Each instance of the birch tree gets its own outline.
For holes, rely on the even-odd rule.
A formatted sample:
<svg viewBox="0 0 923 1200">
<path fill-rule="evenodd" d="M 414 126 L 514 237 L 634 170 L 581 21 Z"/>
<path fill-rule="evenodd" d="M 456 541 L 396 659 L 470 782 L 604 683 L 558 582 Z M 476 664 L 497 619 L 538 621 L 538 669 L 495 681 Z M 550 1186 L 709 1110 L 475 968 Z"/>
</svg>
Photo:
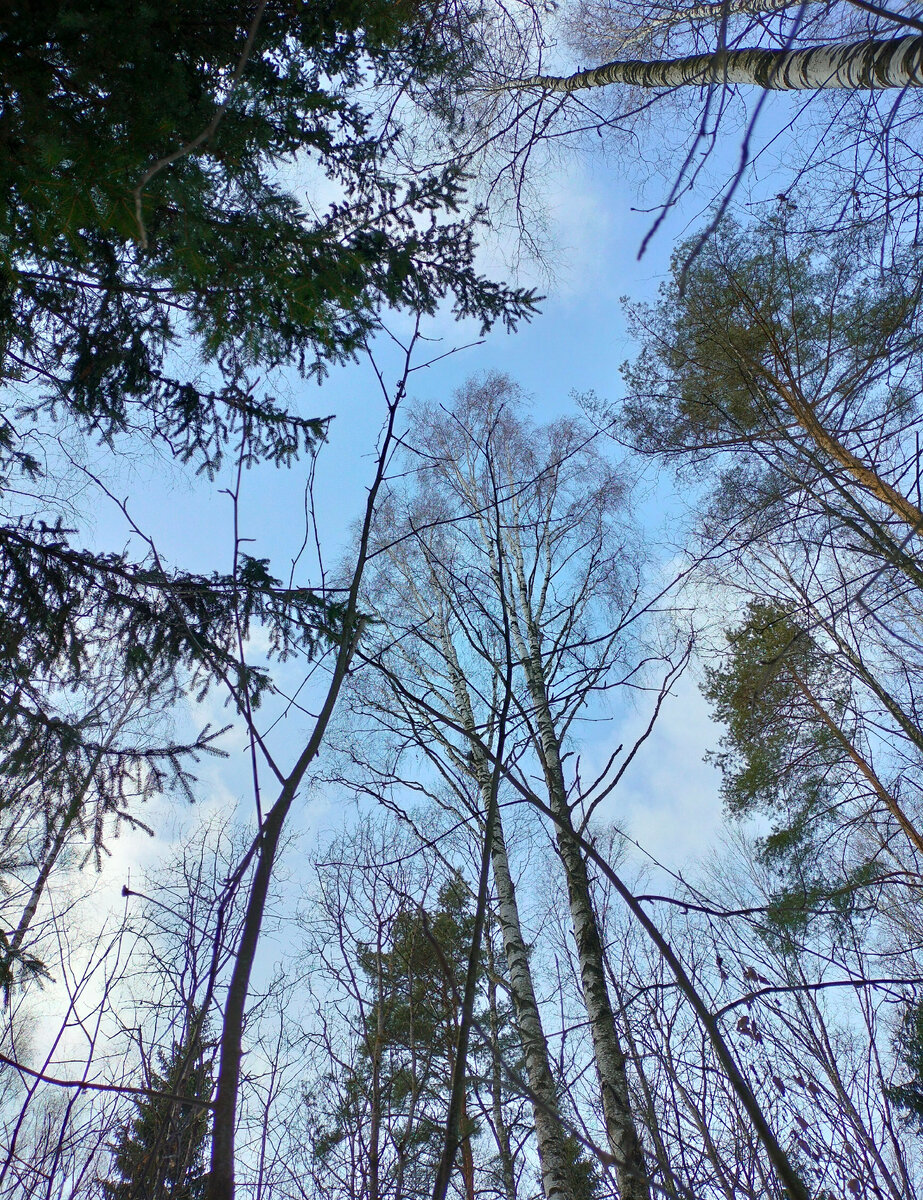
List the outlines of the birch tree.
<svg viewBox="0 0 923 1200">
<path fill-rule="evenodd" d="M 720 49 L 711 53 L 661 61 L 617 60 L 566 76 L 534 75 L 503 83 L 503 89 L 531 89 L 548 93 L 568 93 L 619 84 L 642 88 L 665 89 L 688 86 L 723 85 L 748 85 L 770 90 L 798 90 L 845 89 L 860 90 L 905 89 L 923 86 L 923 35 L 910 35 L 888 39 L 864 39 L 856 42 L 794 50 L 746 49 Z"/>
<path fill-rule="evenodd" d="M 481 826 L 491 798 L 492 771 L 483 751 L 484 742 L 494 747 L 502 735 L 494 681 L 470 675 L 470 635 L 491 655 L 491 670 L 499 652 L 489 609 L 486 623 L 482 599 L 469 594 L 470 605 L 453 592 L 455 555 L 438 516 L 428 530 L 412 540 L 399 540 L 376 564 L 369 593 L 378 607 L 413 623 L 414 639 L 398 638 L 386 657 L 389 672 L 397 670 L 404 685 L 412 681 L 419 695 L 426 697 L 422 710 L 405 691 L 386 688 L 379 703 L 373 691 L 363 690 L 363 703 L 373 705 L 378 723 L 389 725 L 399 739 L 423 746 L 448 788 L 453 811 L 473 815 Z M 558 1108 L 557 1083 L 552 1073 L 518 905 L 501 810 L 497 812 L 490 849 L 496 904 L 496 921 L 500 928 L 534 1116 L 545 1196 L 571 1196 L 570 1169 Z M 399 520 L 393 499 L 383 510 L 382 531 L 386 539 L 394 536 Z M 409 519 L 413 524 L 428 507 L 429 496 Z M 429 711 L 433 706 L 446 723 L 433 720 Z"/>
<path fill-rule="evenodd" d="M 499 686 L 495 658 L 499 606 L 506 605 L 518 675 L 513 697 L 515 722 L 510 745 L 533 756 L 542 773 L 565 875 L 600 1088 L 603 1121 L 622 1196 L 647 1196 L 650 1183 L 632 1107 L 626 1059 L 606 983 L 602 950 L 587 871 L 574 826 L 580 802 L 592 807 L 593 788 L 581 790 L 564 769 L 565 745 L 574 722 L 624 665 L 622 624 L 632 607 L 634 584 L 626 533 L 620 522 L 623 486 L 595 450 L 592 432 L 579 422 L 561 422 L 534 433 L 515 412 L 512 386 L 501 377 L 489 377 L 460 393 L 451 412 L 423 411 L 415 435 L 427 449 L 418 485 L 379 536 L 398 545 L 398 575 L 404 608 L 415 615 L 411 636 L 393 639 L 403 660 L 419 652 L 414 674 L 422 681 L 418 702 L 405 695 L 406 666 L 383 663 L 399 702 L 410 708 L 423 737 L 447 741 L 439 726 L 450 729 L 454 762 L 478 780 L 480 750 L 470 731 L 488 736 Z M 504 925 L 511 971 L 521 973 L 512 905 Z M 498 842 L 493 855 L 495 887 L 508 896 L 508 869 Z M 611 780 L 606 772 L 596 785 L 601 797 Z M 472 691 L 484 715 L 473 712 Z"/>
<path fill-rule="evenodd" d="M 467 145 L 478 148 L 492 199 L 507 194 L 528 245 L 541 241 L 529 207 L 566 156 L 599 156 L 626 181 L 640 185 L 668 171 L 661 219 L 687 191 L 715 186 L 705 164 L 713 154 L 721 158 L 717 199 L 725 207 L 756 159 L 770 144 L 786 148 L 774 161 L 771 189 L 785 193 L 804 182 L 826 208 L 825 227 L 876 226 L 881 236 L 913 241 L 919 213 L 921 159 L 917 151 L 921 113 L 920 84 L 923 80 L 923 24 L 915 11 L 851 0 L 820 4 L 791 4 L 783 0 L 734 0 L 730 3 L 663 3 L 658 0 L 574 0 L 541 13 L 515 6 L 498 6 L 517 32 L 481 42 L 473 69 L 477 87 L 466 83 L 469 110 L 478 115 L 467 123 Z M 752 186 L 757 199 L 769 198 L 764 176 Z"/>
</svg>

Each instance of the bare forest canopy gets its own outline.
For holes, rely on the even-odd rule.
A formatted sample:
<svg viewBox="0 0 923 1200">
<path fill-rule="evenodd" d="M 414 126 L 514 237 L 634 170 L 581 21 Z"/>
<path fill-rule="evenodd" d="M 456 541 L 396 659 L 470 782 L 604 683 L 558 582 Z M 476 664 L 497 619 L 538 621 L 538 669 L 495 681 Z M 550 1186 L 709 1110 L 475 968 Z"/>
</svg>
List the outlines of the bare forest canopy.
<svg viewBox="0 0 923 1200">
<path fill-rule="evenodd" d="M 328 0 L 8 0 L 0 12 L 0 862 L 0 1200 L 913 1200 L 923 1189 L 923 274 L 923 4 L 869 0 Z M 554 300 L 554 188 L 592 163 L 612 206 L 644 192 L 650 216 L 642 257 L 683 226 L 656 296 L 625 280 L 626 365 L 566 405 L 476 361 L 493 330 L 542 329 L 540 373 L 589 349 L 547 323 L 537 291 L 484 265 L 497 258 L 545 271 Z M 333 447 L 336 385 L 365 373 L 331 503 L 316 480 Z M 632 835 L 639 812 L 681 869 Z M 694 791 L 702 758 L 713 764 L 705 798 Z M 708 853 L 685 854 L 694 824 Z"/>
</svg>

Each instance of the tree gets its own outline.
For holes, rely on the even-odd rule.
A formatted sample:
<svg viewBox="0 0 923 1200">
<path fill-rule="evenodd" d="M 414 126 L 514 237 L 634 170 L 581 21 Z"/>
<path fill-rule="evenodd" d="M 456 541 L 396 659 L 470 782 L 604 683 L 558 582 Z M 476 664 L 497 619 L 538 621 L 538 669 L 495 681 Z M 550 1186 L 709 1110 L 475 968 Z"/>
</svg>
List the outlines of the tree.
<svg viewBox="0 0 923 1200">
<path fill-rule="evenodd" d="M 103 1183 L 103 1192 L 107 1200 L 203 1200 L 207 1179 L 205 1167 L 208 1130 L 208 1109 L 213 1085 L 210 1060 L 203 1044 L 204 1029 L 201 1014 L 192 1013 L 183 1038 L 174 1044 L 172 1055 L 161 1054 L 160 1070 L 152 1071 L 149 1083 L 151 1093 L 135 1101 L 135 1114 L 121 1125 L 111 1148 L 113 1169 L 118 1174 Z"/>
<path fill-rule="evenodd" d="M 322 440 L 325 421 L 301 416 L 247 382 L 251 375 L 288 364 L 318 374 L 356 354 L 389 307 L 430 313 L 451 292 L 459 311 L 487 321 L 531 307 L 527 295 L 495 286 L 473 271 L 471 222 L 444 218 L 462 202 L 458 171 L 420 172 L 404 187 L 391 177 L 392 130 L 376 128 L 357 95 L 365 71 L 384 89 L 423 87 L 452 49 L 429 32 L 438 13 L 426 4 L 344 3 L 323 8 L 228 2 L 146 9 L 125 29 L 118 6 L 97 2 L 16 4 L 3 16 L 4 137 L 0 377 L 9 400 L 0 443 L 5 508 L 0 535 L 0 593 L 4 601 L 0 685 L 6 754 L 28 760 L 38 739 L 56 739 L 60 752 L 81 745 L 81 727 L 61 718 L 36 680 L 53 671 L 79 678 L 91 669 L 94 634 L 120 646 L 131 678 L 163 681 L 171 670 L 195 674 L 203 685 L 242 669 L 235 653 L 237 637 L 253 621 L 267 625 L 281 653 L 295 641 L 314 646 L 337 633 L 337 609 L 307 587 L 284 587 L 263 561 L 244 555 L 231 575 L 176 569 L 151 554 L 143 559 L 85 548 L 49 484 L 65 425 L 112 448 L 153 442 L 208 475 L 219 469 L 229 445 L 241 446 L 245 463 L 289 464 Z M 279 181 L 277 165 L 300 154 L 344 194 L 323 213 L 310 213 Z M 245 670 L 235 684 L 255 699 L 267 683 L 265 673 Z M 160 97 L 155 115 L 147 100 L 152 89 Z"/>
<path fill-rule="evenodd" d="M 923 1007 L 918 1003 L 911 1002 L 906 1005 L 897 1034 L 896 1043 L 900 1065 L 911 1077 L 905 1081 L 891 1086 L 888 1090 L 889 1099 L 905 1114 L 907 1125 L 923 1126 Z"/>
<path fill-rule="evenodd" d="M 472 71 L 477 86 L 461 80 L 468 118 L 457 137 L 482 170 L 495 206 L 504 195 L 526 246 L 542 254 L 534 206 L 541 206 L 546 182 L 567 151 L 617 162 L 620 178 L 638 182 L 671 167 L 672 179 L 641 253 L 668 213 L 688 191 L 716 186 L 715 204 L 723 213 L 743 180 L 749 179 L 756 202 L 803 187 L 817 199 L 822 227 L 830 231 L 859 226 L 912 246 L 919 214 L 921 160 L 916 151 L 920 118 L 921 23 L 918 14 L 864 1 L 798 5 L 781 0 L 734 0 L 730 3 L 661 3 L 657 0 L 572 0 L 558 5 L 497 5 L 493 36 L 480 36 Z M 751 165 L 781 139 L 786 149 L 775 160 L 770 192 Z M 720 155 L 715 186 L 706 163 L 715 154 Z M 727 151 L 737 162 L 737 170 L 723 159 Z"/>
<path fill-rule="evenodd" d="M 169 681 L 222 687 L 262 752 L 252 709 L 271 687 L 268 670 L 249 662 L 243 648 L 253 626 L 263 626 L 277 655 L 330 656 L 336 661 L 320 717 L 289 772 L 268 760 L 281 794 L 261 817 L 256 839 L 227 884 L 232 893 L 250 877 L 251 893 L 222 1027 L 213 1133 L 216 1149 L 208 1186 L 214 1198 L 233 1194 L 233 1143 L 245 999 L 282 826 L 305 772 L 318 752 L 362 625 L 356 602 L 361 566 L 341 601 L 274 577 L 269 562 L 246 554 L 235 537 L 233 570 L 201 573 L 168 565 L 125 513 L 145 549 L 140 558 L 81 547 L 48 483 L 64 422 L 111 448 L 152 444 L 210 476 L 232 447 L 239 471 L 263 461 L 287 466 L 322 441 L 325 422 L 285 408 L 252 377 L 287 367 L 318 375 L 366 346 L 388 308 L 430 314 L 450 294 L 458 314 L 514 321 L 532 308 L 532 294 L 492 284 L 475 271 L 472 215 L 453 216 L 463 200 L 460 169 L 414 170 L 396 179 L 395 128 L 374 118 L 380 98 L 424 90 L 451 59 L 452 33 L 439 33 L 438 5 L 346 2 L 332 6 L 217 3 L 144 10 L 127 30 L 113 5 L 49 3 L 13 6 L 4 19 L 4 215 L 0 233 L 4 277 L 0 377 L 14 400 L 0 447 L 6 506 L 0 537 L 0 593 L 3 597 L 0 686 L 8 762 L 28 762 L 40 737 L 58 739 L 56 759 L 83 754 L 80 726 L 55 714 L 41 680 L 68 673 L 78 685 L 90 669 L 97 638 L 120 650 L 125 675 L 154 689 Z M 280 181 L 279 165 L 300 155 L 340 196 L 322 213 L 298 202 Z"/>
<path fill-rule="evenodd" d="M 359 955 L 359 968 L 379 979 L 385 995 L 370 1015 L 382 1044 L 374 1043 L 378 1053 L 391 1051 L 388 1107 L 393 1111 L 400 1092 L 407 1090 L 411 1094 L 421 1089 L 417 1081 L 407 1078 L 415 1060 L 414 1041 L 430 1047 L 430 1080 L 422 1085 L 424 1093 L 433 1088 L 446 1089 L 454 1075 L 466 967 L 474 920 L 467 887 L 459 877 L 445 883 L 439 891 L 436 907 L 430 912 L 410 910 L 399 915 L 391 932 L 391 942 L 383 956 L 367 950 Z M 461 1172 L 466 1200 L 473 1200 L 475 1193 L 474 1160 L 471 1143 L 478 1130 L 464 1103 L 461 1118 Z M 445 1135 L 444 1124 L 420 1122 L 410 1145 L 417 1156 L 428 1142 L 434 1172 Z"/>
<path fill-rule="evenodd" d="M 717 757 L 724 774 L 723 789 L 729 811 L 738 817 L 760 811 L 775 818 L 773 830 L 763 843 L 766 855 L 790 868 L 794 890 L 788 897 L 793 916 L 827 896 L 838 897 L 847 912 L 855 887 L 867 886 L 871 877 L 883 873 L 893 835 L 875 836 L 883 824 L 897 826 L 912 856 L 923 857 L 923 836 L 895 793 L 883 784 L 857 746 L 860 737 L 849 680 L 817 643 L 782 611 L 764 603 L 752 602 L 743 624 L 728 633 L 731 650 L 719 667 L 708 670 L 705 692 L 728 731 L 724 741 L 726 752 Z M 852 830 L 858 831 L 858 861 L 842 843 Z"/>
<path fill-rule="evenodd" d="M 510 771 L 524 754 L 541 771 L 565 873 L 608 1140 L 623 1197 L 645 1196 L 650 1184 L 632 1109 L 626 1060 L 606 984 L 602 949 L 587 869 L 576 827 L 578 805 L 592 809 L 594 788 L 606 794 L 602 779 L 584 790 L 564 773 L 565 738 L 578 715 L 612 680 L 623 659 L 621 632 L 634 598 L 626 535 L 618 521 L 623 488 L 615 471 L 597 454 L 592 431 L 575 421 L 535 430 L 517 413 L 517 391 L 505 377 L 489 376 L 459 392 L 452 412 L 422 411 L 414 439 L 428 450 L 417 484 L 394 501 L 378 534 L 388 558 L 377 568 L 370 597 L 408 615 L 407 634 L 388 636 L 381 662 L 394 695 L 379 707 L 384 724 L 396 710 L 424 745 L 478 782 L 482 805 L 488 798 L 491 753 Z M 517 1011 L 534 1094 L 537 1127 L 550 1115 L 548 1134 L 554 1135 L 557 1104 L 522 946 L 501 824 L 494 825 L 493 872 Z M 570 1192 L 566 1165 L 557 1163 L 553 1140 L 540 1140 L 546 1194 Z M 509 705 L 509 733 L 503 724 L 505 626 L 516 672 Z"/>
<path fill-rule="evenodd" d="M 773 898 L 778 876 L 738 831 L 733 844 L 691 873 L 669 895 L 647 895 L 645 904 L 656 906 L 659 924 L 723 1025 L 764 1111 L 814 1195 L 882 1194 L 900 1200 L 916 1195 L 921 1164 L 919 1143 L 908 1137 L 886 1092 L 894 1066 L 890 1045 L 894 1005 L 919 970 L 914 951 L 896 957 L 891 940 L 873 905 L 860 904 L 849 920 L 835 903 L 817 902 L 808 934 L 798 923 L 778 923 Z M 607 941 L 626 994 L 658 1116 L 665 1152 L 675 1172 L 680 1194 L 762 1197 L 784 1194 L 772 1176 L 751 1122 L 730 1091 L 725 1073 L 715 1070 L 699 1027 L 677 995 L 662 960 L 637 939 L 636 926 L 621 919 L 622 906 L 611 902 L 605 908 Z M 883 884 L 871 881 L 864 896 L 871 900 Z"/>
<path fill-rule="evenodd" d="M 309 1084 L 313 1170 L 326 1182 L 317 1186 L 333 1195 L 397 1200 L 430 1195 L 445 1141 L 475 914 L 471 892 L 463 877 L 392 816 L 379 814 L 340 836 L 325 849 L 317 865 L 317 900 L 305 912 L 306 958 L 317 981 L 317 997 L 325 1015 L 315 1036 L 323 1051 L 314 1067 L 318 1080 Z M 457 1164 L 460 1191 L 466 1196 L 482 1194 L 489 1186 L 482 1150 L 488 1113 L 480 1094 L 486 1085 L 492 1094 L 496 1052 L 508 1049 L 507 1014 L 489 1001 L 491 953 L 484 942 L 479 960 L 474 1019 L 480 1029 L 494 1029 L 497 1041 L 477 1039 L 470 1056 L 460 1120 L 461 1134 Z M 500 1096 L 491 1095 L 493 1114 L 505 1105 L 508 1085 L 504 1077 Z M 336 1018 L 330 1005 L 336 996 Z"/>
<path fill-rule="evenodd" d="M 914 361 L 921 337 L 920 294 L 911 256 L 903 253 L 882 265 L 875 244 L 861 238 L 819 238 L 809 215 L 786 201 L 771 218 L 742 227 L 728 220 L 707 236 L 687 271 L 693 243 L 682 244 L 674 257 L 672 275 L 657 306 L 631 306 L 632 333 L 641 340 L 641 353 L 624 371 L 629 393 L 623 409 L 626 434 L 635 449 L 688 463 L 722 465 L 731 460 L 748 485 L 729 492 L 735 506 L 749 491 L 751 512 L 764 511 L 773 493 L 784 507 L 798 491 L 833 514 L 845 509 L 836 482 L 859 494 L 886 528 L 923 528 L 923 513 L 901 486 L 913 463 L 910 443 L 921 387 Z"/>
<path fill-rule="evenodd" d="M 748 915 L 755 935 L 736 932 L 716 951 L 720 985 L 727 985 L 732 957 L 748 937 L 743 976 L 761 1005 L 740 1015 L 737 1029 L 757 1057 L 786 1062 L 794 1044 L 815 1072 L 769 1069 L 777 1094 L 766 1107 L 788 1121 L 804 1164 L 820 1183 L 824 1162 L 853 1193 L 873 1180 L 895 1197 L 913 1193 L 912 1172 L 896 1124 L 882 1014 L 914 976 L 923 840 L 916 784 L 921 748 L 918 690 L 919 534 L 919 295 L 907 258 L 898 252 L 882 261 L 871 239 L 845 238 L 838 246 L 808 232 L 810 217 L 788 206 L 772 219 L 741 228 L 731 222 L 708 234 L 694 262 L 680 252 L 661 304 L 633 312 L 643 351 L 625 373 L 630 392 L 623 410 L 623 436 L 642 452 L 669 463 L 698 485 L 692 502 L 697 552 L 713 564 L 701 573 L 711 610 L 728 629 L 704 688 L 726 730 L 719 759 L 729 812 L 770 818 L 773 829 L 759 840 L 760 897 L 696 898 L 716 918 Z M 856 980 L 854 1013 L 864 1067 L 847 1067 L 834 1050 L 837 1012 L 821 1005 L 829 989 L 844 988 L 841 1011 Z M 797 1095 L 806 1087 L 819 1121 L 815 1141 Z"/>
<path fill-rule="evenodd" d="M 884 40 L 865 39 L 851 44 L 820 46 L 804 49 L 719 49 L 710 54 L 696 55 L 670 61 L 615 61 L 567 76 L 537 75 L 504 83 L 505 89 L 534 89 L 552 93 L 565 93 L 616 84 L 648 88 L 671 88 L 681 86 L 747 84 L 771 90 L 816 90 L 828 88 L 875 89 L 923 86 L 923 37 L 906 36 Z"/>
<path fill-rule="evenodd" d="M 710 485 L 701 520 L 705 556 L 715 553 L 723 579 L 752 600 L 719 671 L 711 672 L 708 691 L 729 728 L 727 797 L 733 810 L 798 780 L 790 794 L 796 810 L 835 813 L 834 800 L 849 778 L 874 797 L 870 815 L 884 807 L 908 840 L 911 857 L 923 851 L 917 821 L 899 783 L 923 749 L 914 691 L 918 657 L 903 633 L 922 581 L 915 548 L 923 520 L 911 480 L 919 473 L 918 443 L 920 311 L 918 289 L 903 258 L 884 267 L 864 257 L 861 242 L 831 247 L 791 228 L 798 213 L 785 212 L 748 230 L 724 226 L 708 239 L 695 263 L 684 273 L 681 250 L 659 306 L 634 309 L 635 330 L 642 336 L 642 353 L 625 371 L 630 394 L 623 407 L 624 434 L 633 446 Z"/>
</svg>

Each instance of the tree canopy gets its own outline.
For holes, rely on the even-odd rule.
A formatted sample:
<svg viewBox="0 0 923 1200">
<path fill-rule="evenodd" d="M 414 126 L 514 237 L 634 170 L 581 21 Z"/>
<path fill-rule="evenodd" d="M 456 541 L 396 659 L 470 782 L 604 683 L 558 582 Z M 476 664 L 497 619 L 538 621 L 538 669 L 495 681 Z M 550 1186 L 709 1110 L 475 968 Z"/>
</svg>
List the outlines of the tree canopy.
<svg viewBox="0 0 923 1200">
<path fill-rule="evenodd" d="M 920 92 L 923 13 L 861 0 L 692 0 L 145 0 L 128 14 L 109 0 L 10 0 L 0 19 L 0 1197 L 144 1200 L 914 1200 L 923 1183 L 923 562 Z M 534 269 L 557 206 L 576 229 L 586 259 L 536 340 L 497 341 L 537 312 L 533 289 L 495 278 L 488 261 Z M 653 169 L 670 180 L 650 232 L 682 229 L 671 259 L 628 275 L 628 191 Z M 451 329 L 484 369 L 459 383 Z M 625 331 L 613 314 L 612 280 L 632 292 Z M 575 166 L 592 141 L 606 178 Z M 598 353 L 598 321 L 625 367 Z M 329 425 L 345 386 L 353 417 Z M 512 380 L 517 355 L 539 395 Z M 554 388 L 580 386 L 566 411 Z"/>
</svg>

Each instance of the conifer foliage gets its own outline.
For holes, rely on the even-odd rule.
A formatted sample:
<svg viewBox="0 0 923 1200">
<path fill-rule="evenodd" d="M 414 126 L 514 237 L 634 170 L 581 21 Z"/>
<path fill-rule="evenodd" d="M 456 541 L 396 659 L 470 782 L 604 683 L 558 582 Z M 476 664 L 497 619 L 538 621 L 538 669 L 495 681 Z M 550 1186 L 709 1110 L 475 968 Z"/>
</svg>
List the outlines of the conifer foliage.
<svg viewBox="0 0 923 1200">
<path fill-rule="evenodd" d="M 103 1183 L 103 1195 L 111 1200 L 203 1200 L 207 1181 L 206 1152 L 209 1122 L 208 1109 L 212 1088 L 211 1064 L 203 1047 L 201 1021 L 194 1016 L 184 1037 L 174 1045 L 172 1055 L 161 1054 L 160 1070 L 152 1073 L 148 1093 L 135 1101 L 135 1113 L 121 1125 L 111 1146 L 113 1176 Z"/>
<path fill-rule="evenodd" d="M 532 296 L 491 283 L 474 271 L 471 221 L 459 213 L 463 184 L 455 168 L 394 172 L 395 127 L 375 117 L 375 99 L 399 89 L 410 97 L 451 59 L 451 33 L 436 33 L 437 6 L 427 0 L 279 4 L 278 0 L 215 0 L 137 5 L 130 13 L 110 0 L 17 0 L 0 14 L 0 388 L 0 755 L 13 773 L 33 760 L 37 743 L 60 759 L 84 751 L 84 733 L 54 698 L 90 677 L 99 644 L 121 647 L 125 672 L 158 690 L 175 673 L 231 683 L 239 698 L 258 699 L 268 678 L 239 662 L 238 639 L 259 622 L 281 656 L 296 646 L 309 654 L 338 636 L 338 608 L 308 587 L 285 587 L 262 558 L 239 554 L 233 572 L 179 570 L 150 550 L 141 556 L 84 545 L 72 506 L 62 502 L 54 478 L 63 433 L 125 450 L 145 443 L 209 476 L 219 469 L 229 445 L 247 467 L 262 461 L 287 466 L 322 440 L 326 422 L 285 406 L 266 388 L 266 372 L 284 366 L 319 375 L 357 353 L 387 308 L 429 313 L 449 294 L 461 314 L 512 320 L 531 309 Z M 294 163 L 338 198 L 326 207 L 279 182 Z M 133 757 L 124 745 L 117 763 L 130 767 Z"/>
</svg>

